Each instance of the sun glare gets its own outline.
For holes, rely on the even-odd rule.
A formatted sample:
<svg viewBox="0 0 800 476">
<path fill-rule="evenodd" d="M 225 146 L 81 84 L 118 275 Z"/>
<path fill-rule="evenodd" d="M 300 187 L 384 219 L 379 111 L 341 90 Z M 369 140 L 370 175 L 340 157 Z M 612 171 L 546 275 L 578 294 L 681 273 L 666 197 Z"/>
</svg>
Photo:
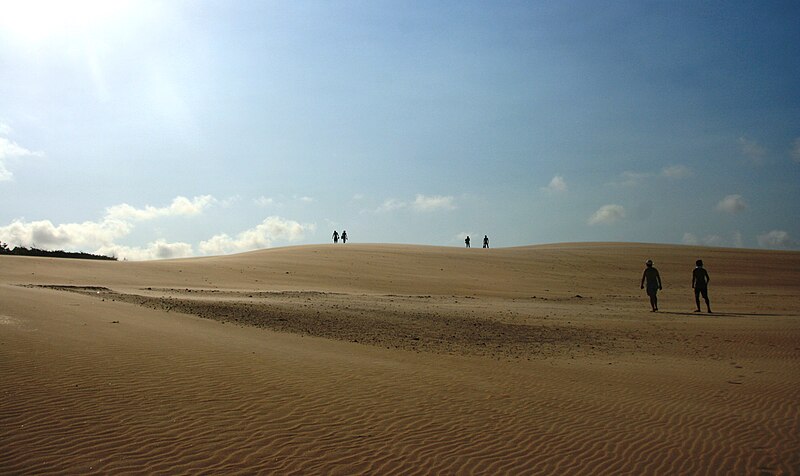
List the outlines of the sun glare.
<svg viewBox="0 0 800 476">
<path fill-rule="evenodd" d="M 0 29 L 3 33 L 11 36 L 15 39 L 23 41 L 38 42 L 61 36 L 67 36 L 75 34 L 84 34 L 95 28 L 103 27 L 108 21 L 120 15 L 126 8 L 130 1 L 111 0 L 0 0 Z"/>
</svg>

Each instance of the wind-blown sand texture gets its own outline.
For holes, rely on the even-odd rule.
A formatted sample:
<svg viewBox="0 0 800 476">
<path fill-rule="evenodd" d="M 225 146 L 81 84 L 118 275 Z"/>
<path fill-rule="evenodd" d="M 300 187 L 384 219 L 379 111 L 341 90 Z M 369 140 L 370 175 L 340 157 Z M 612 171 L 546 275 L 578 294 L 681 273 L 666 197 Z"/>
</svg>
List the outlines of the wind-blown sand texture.
<svg viewBox="0 0 800 476">
<path fill-rule="evenodd" d="M 800 253 L 637 244 L 570 244 L 484 250 L 416 246 L 347 244 L 273 249 L 232 256 L 149 262 L 107 262 L 0 256 L 0 474 L 83 473 L 482 474 L 800 474 Z M 690 272 L 696 258 L 703 258 L 711 276 L 710 293 L 715 314 L 695 314 Z M 653 258 L 665 284 L 654 314 L 639 284 L 645 258 Z"/>
</svg>

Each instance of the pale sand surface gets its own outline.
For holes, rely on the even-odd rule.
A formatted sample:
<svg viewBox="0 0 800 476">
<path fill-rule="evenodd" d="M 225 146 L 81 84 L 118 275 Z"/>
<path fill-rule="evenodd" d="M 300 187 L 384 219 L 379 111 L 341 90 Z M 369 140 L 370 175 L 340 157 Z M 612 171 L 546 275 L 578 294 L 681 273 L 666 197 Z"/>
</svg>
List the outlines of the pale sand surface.
<svg viewBox="0 0 800 476">
<path fill-rule="evenodd" d="M 800 253 L 603 243 L 553 245 L 489 250 L 389 245 L 308 246 L 267 250 L 234 256 L 153 262 L 101 262 L 0 256 L 0 474 L 94 473 L 473 474 L 800 474 Z M 703 258 L 711 276 L 710 293 L 715 314 L 694 314 L 691 273 L 696 258 Z M 639 280 L 647 257 L 654 259 L 664 281 L 659 313 L 651 313 Z"/>
</svg>

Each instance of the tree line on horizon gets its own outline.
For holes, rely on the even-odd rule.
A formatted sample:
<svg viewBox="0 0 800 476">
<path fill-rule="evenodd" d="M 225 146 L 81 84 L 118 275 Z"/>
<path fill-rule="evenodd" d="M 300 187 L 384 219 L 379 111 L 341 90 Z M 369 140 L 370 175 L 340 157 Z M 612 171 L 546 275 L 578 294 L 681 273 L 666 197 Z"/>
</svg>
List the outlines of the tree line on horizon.
<svg viewBox="0 0 800 476">
<path fill-rule="evenodd" d="M 67 258 L 72 259 L 112 260 L 116 262 L 117 258 L 112 256 L 99 255 L 82 252 L 70 252 L 62 250 L 45 250 L 34 247 L 29 248 L 17 246 L 10 248 L 8 244 L 4 242 L 0 242 L 0 255 L 30 256 L 39 257 Z"/>
</svg>

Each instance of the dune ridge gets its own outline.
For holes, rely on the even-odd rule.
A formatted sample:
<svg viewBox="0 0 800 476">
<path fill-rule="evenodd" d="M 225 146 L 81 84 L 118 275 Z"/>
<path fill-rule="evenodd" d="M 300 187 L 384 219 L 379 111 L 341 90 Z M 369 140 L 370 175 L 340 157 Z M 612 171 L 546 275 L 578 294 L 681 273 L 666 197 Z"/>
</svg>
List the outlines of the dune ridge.
<svg viewBox="0 0 800 476">
<path fill-rule="evenodd" d="M 797 474 L 799 470 L 800 323 L 800 254 L 634 244 L 572 244 L 483 251 L 409 246 L 349 244 L 345 247 L 313 246 L 268 250 L 233 256 L 145 263 L 67 263 L 41 258 L 0 257 L 0 473 L 180 473 L 191 472 L 324 474 Z M 712 276 L 711 293 L 718 315 L 695 314 L 687 276 L 696 257 L 703 257 Z M 340 325 L 326 335 L 230 319 L 237 309 L 249 312 L 263 308 L 282 325 L 294 320 L 310 327 L 317 312 Z M 666 281 L 661 313 L 651 313 L 638 286 L 643 259 L 652 256 Z M 569 337 L 547 343 L 548 333 L 532 334 L 528 353 L 507 344 L 520 336 L 496 339 L 509 348 L 483 353 L 477 344 L 500 328 L 523 334 L 529 327 Z M 424 330 L 423 322 L 440 331 L 443 321 L 463 338 L 449 341 L 435 332 L 391 335 L 392 328 Z M 476 322 L 490 332 L 474 333 Z"/>
</svg>

